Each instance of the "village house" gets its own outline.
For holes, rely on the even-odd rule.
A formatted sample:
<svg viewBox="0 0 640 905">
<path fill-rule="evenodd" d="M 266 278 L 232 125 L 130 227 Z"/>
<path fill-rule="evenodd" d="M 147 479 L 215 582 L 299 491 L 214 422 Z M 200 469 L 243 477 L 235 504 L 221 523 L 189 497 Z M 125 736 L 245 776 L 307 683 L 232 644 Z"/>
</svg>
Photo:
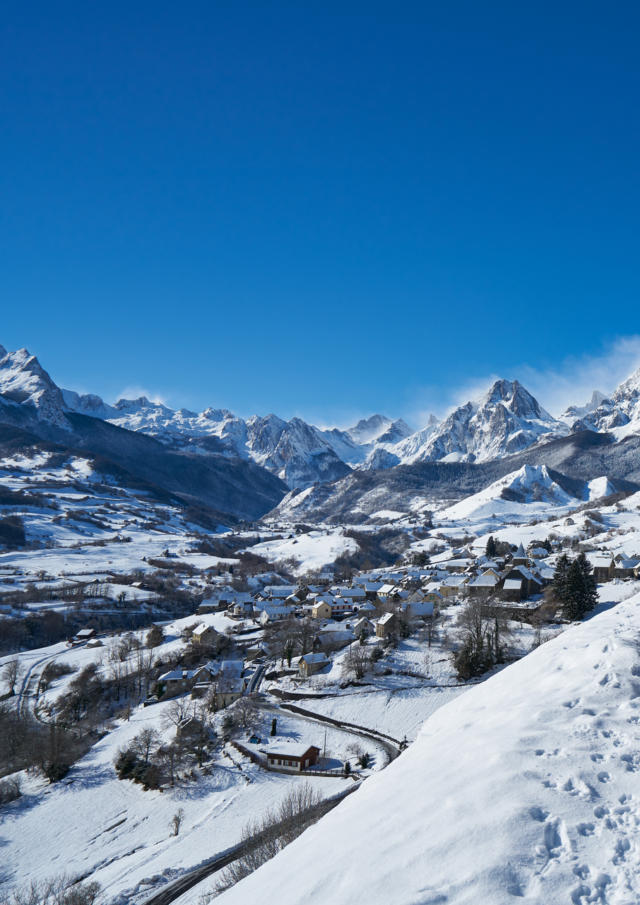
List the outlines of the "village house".
<svg viewBox="0 0 640 905">
<path fill-rule="evenodd" d="M 363 603 L 359 604 L 357 610 L 358 614 L 365 616 L 375 614 L 377 607 L 370 601 L 368 600 Z"/>
<path fill-rule="evenodd" d="M 304 744 L 288 744 L 283 746 L 279 749 L 273 749 L 266 752 L 268 767 L 290 769 L 296 772 L 300 772 L 317 764 L 320 753 L 320 749 L 313 745 L 308 745 Z"/>
<path fill-rule="evenodd" d="M 266 600 L 278 598 L 283 600 L 297 592 L 298 588 L 293 585 L 271 585 L 263 588 L 261 594 Z"/>
<path fill-rule="evenodd" d="M 281 620 L 290 616 L 295 612 L 295 608 L 293 606 L 283 605 L 273 605 L 270 603 L 265 603 L 262 608 L 259 619 L 262 626 L 263 625 Z"/>
<path fill-rule="evenodd" d="M 440 585 L 439 590 L 441 597 L 445 599 L 453 597 L 459 597 L 466 594 L 466 588 L 469 580 L 469 576 L 461 575 L 456 575 L 445 579 Z"/>
<path fill-rule="evenodd" d="M 522 565 L 527 566 L 529 558 L 525 551 L 522 543 L 521 542 L 516 551 L 512 557 L 512 565 Z"/>
<path fill-rule="evenodd" d="M 374 629 L 373 623 L 367 617 L 360 617 L 350 626 L 356 638 L 363 636 L 367 637 L 373 633 Z"/>
<path fill-rule="evenodd" d="M 463 573 L 473 566 L 475 565 L 475 560 L 471 558 L 461 558 L 457 559 L 450 559 L 437 565 L 441 568 L 443 568 L 450 573 Z"/>
<path fill-rule="evenodd" d="M 201 623 L 192 631 L 192 639 L 195 643 L 202 644 L 209 644 L 214 642 L 217 635 L 217 633 L 215 629 L 205 623 Z"/>
<path fill-rule="evenodd" d="M 377 595 L 382 586 L 382 582 L 365 582 L 361 584 L 361 586 L 365 593 L 366 598 L 369 600 L 375 600 L 377 597 Z"/>
<path fill-rule="evenodd" d="M 158 677 L 157 682 L 159 689 L 159 697 L 164 697 L 168 698 L 184 692 L 192 688 L 202 667 L 195 669 L 188 669 L 179 667 L 164 673 Z"/>
<path fill-rule="evenodd" d="M 434 603 L 421 598 L 419 599 L 410 599 L 406 601 L 401 601 L 400 608 L 410 619 L 417 618 L 421 618 L 428 619 L 433 618 L 434 612 Z"/>
<path fill-rule="evenodd" d="M 246 680 L 235 676 L 221 674 L 214 686 L 213 695 L 213 701 L 216 709 L 221 709 L 226 707 L 238 700 L 244 693 L 246 686 Z"/>
<path fill-rule="evenodd" d="M 540 594 L 543 587 L 543 580 L 529 569 L 523 566 L 519 566 L 510 570 L 505 574 L 502 588 L 500 592 L 501 599 L 511 601 L 525 600 L 534 595 Z"/>
<path fill-rule="evenodd" d="M 614 559 L 614 577 L 623 579 L 634 578 L 638 569 L 640 566 L 640 560 L 637 558 L 631 558 L 618 554 Z"/>
<path fill-rule="evenodd" d="M 389 637 L 394 633 L 396 621 L 394 613 L 386 613 L 376 621 L 376 635 L 378 638 L 385 639 Z"/>
<path fill-rule="evenodd" d="M 390 583 L 386 583 L 382 585 L 378 592 L 378 599 L 384 603 L 394 598 L 399 590 L 395 584 Z"/>
<path fill-rule="evenodd" d="M 470 597 L 486 597 L 494 593 L 499 586 L 501 581 L 500 575 L 492 569 L 489 569 L 467 583 L 467 591 Z"/>
<path fill-rule="evenodd" d="M 300 674 L 305 679 L 321 671 L 328 665 L 330 661 L 326 655 L 320 651 L 316 653 L 309 653 L 302 655 L 299 659 L 298 666 Z"/>
<path fill-rule="evenodd" d="M 70 642 L 71 645 L 74 646 L 86 643 L 90 640 L 94 638 L 96 633 L 94 628 L 86 628 L 78 631 L 73 637 Z"/>
<path fill-rule="evenodd" d="M 595 580 L 599 583 L 610 581 L 614 576 L 615 562 L 611 553 L 597 552 L 591 552 L 586 554 L 587 559 L 592 567 Z"/>
<path fill-rule="evenodd" d="M 331 617 L 334 618 L 350 615 L 358 611 L 358 606 L 353 600 L 337 597 L 331 602 Z"/>
<path fill-rule="evenodd" d="M 318 599 L 311 609 L 311 614 L 314 619 L 326 619 L 331 618 L 332 612 L 331 603 L 326 599 Z"/>
</svg>

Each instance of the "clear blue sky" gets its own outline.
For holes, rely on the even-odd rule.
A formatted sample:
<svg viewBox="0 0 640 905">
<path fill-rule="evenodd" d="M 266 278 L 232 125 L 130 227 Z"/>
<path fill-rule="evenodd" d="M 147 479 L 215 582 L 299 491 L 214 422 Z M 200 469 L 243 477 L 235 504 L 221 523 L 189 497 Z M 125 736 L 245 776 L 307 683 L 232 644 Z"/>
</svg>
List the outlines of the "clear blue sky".
<svg viewBox="0 0 640 905">
<path fill-rule="evenodd" d="M 617 335 L 639 332 L 640 144 L 639 6 L 629 3 L 216 3 L 4 3 L 0 26 L 0 344 L 31 349 L 60 383 L 112 397 L 136 385 L 187 407 L 226 406 L 243 414 L 272 411 L 330 422 L 374 410 L 409 415 L 451 396 L 453 389 L 489 374 L 516 376 L 521 364 L 545 370 L 571 355 L 599 354 Z"/>
</svg>

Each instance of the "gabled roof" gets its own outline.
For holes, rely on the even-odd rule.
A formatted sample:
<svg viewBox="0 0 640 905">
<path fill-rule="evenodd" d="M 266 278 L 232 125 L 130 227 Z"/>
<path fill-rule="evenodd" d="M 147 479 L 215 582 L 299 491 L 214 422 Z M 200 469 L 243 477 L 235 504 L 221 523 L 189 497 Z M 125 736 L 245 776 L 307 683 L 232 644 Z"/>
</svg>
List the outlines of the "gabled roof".
<svg viewBox="0 0 640 905">
<path fill-rule="evenodd" d="M 284 759 L 291 758 L 301 759 L 312 747 L 319 751 L 320 749 L 316 746 L 311 745 L 307 743 L 293 743 L 282 745 L 277 748 L 267 750 L 267 757 L 276 757 Z"/>
<path fill-rule="evenodd" d="M 329 658 L 322 651 L 317 653 L 308 653 L 303 655 L 299 658 L 299 662 L 303 661 L 307 663 L 318 663 L 329 662 Z"/>
<path fill-rule="evenodd" d="M 469 583 L 468 587 L 495 587 L 499 583 L 499 579 L 492 572 L 481 575 Z"/>
</svg>

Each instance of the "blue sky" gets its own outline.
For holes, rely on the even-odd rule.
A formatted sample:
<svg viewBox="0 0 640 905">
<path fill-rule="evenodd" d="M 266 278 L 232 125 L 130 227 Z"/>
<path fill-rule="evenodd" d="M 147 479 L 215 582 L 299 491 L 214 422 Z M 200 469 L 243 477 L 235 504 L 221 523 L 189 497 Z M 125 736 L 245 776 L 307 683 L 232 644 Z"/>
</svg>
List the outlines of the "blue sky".
<svg viewBox="0 0 640 905">
<path fill-rule="evenodd" d="M 0 32 L 0 344 L 33 350 L 60 384 L 99 393 L 110 399 L 136 387 L 186 407 L 225 406 L 244 414 L 273 411 L 329 423 L 377 410 L 418 420 L 494 374 L 526 377 L 547 405 L 560 385 L 580 396 L 594 379 L 611 383 L 623 366 L 636 364 L 638 327 L 640 213 L 639 8 L 630 3 L 192 3 L 4 4 Z"/>
</svg>

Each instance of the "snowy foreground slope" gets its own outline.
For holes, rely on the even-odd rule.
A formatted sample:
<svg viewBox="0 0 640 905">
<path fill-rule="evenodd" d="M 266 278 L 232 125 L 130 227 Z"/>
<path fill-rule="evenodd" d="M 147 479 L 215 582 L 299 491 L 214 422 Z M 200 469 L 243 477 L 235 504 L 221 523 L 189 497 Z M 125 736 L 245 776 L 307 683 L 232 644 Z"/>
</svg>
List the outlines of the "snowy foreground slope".
<svg viewBox="0 0 640 905">
<path fill-rule="evenodd" d="M 638 905 L 640 892 L 640 594 L 566 632 L 436 712 L 425 724 L 417 740 L 401 757 L 261 869 L 219 899 L 225 905 L 265 902 L 347 905 L 501 905 L 507 903 Z"/>
</svg>

